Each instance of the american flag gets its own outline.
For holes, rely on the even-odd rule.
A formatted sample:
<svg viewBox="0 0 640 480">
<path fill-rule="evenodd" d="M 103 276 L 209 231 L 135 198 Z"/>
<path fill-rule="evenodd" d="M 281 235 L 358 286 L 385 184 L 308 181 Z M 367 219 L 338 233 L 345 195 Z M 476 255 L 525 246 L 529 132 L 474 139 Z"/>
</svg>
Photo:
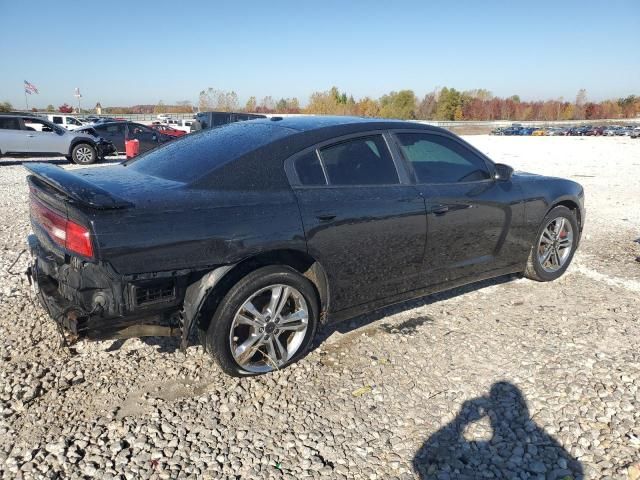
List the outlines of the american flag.
<svg viewBox="0 0 640 480">
<path fill-rule="evenodd" d="M 35 93 L 37 94 L 39 93 L 37 88 L 34 85 L 29 82 L 25 80 L 24 79 L 24 84 L 25 92 L 29 94 Z"/>
</svg>

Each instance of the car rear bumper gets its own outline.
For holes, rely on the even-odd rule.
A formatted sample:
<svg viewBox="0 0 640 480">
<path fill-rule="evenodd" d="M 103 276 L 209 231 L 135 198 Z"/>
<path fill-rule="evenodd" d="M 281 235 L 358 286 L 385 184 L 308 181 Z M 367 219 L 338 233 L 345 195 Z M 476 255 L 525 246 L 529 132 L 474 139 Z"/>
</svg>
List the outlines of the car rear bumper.
<svg viewBox="0 0 640 480">
<path fill-rule="evenodd" d="M 28 243 L 32 261 L 27 273 L 39 300 L 54 321 L 77 338 L 100 339 L 139 337 L 144 336 L 181 336 L 179 314 L 181 300 L 177 295 L 178 289 L 174 287 L 172 294 L 156 300 L 145 303 L 140 301 L 140 297 L 149 297 L 148 291 L 157 292 L 158 281 L 141 281 L 131 282 L 118 275 L 107 266 L 99 263 L 89 263 L 68 255 L 60 257 L 44 248 L 36 235 L 29 235 Z"/>
</svg>

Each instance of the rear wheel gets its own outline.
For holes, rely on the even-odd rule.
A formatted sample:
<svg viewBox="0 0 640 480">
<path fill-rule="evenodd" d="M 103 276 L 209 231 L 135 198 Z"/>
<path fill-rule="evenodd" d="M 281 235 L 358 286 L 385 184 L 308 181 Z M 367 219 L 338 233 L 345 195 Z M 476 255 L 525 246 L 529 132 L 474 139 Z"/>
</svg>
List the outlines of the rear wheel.
<svg viewBox="0 0 640 480">
<path fill-rule="evenodd" d="M 206 334 L 206 346 L 225 373 L 235 376 L 258 375 L 283 368 L 299 359 L 308 348 L 316 331 L 318 315 L 318 303 L 315 290 L 310 281 L 293 269 L 285 266 L 267 266 L 254 271 L 239 281 L 223 298 L 214 314 Z"/>
<path fill-rule="evenodd" d="M 81 143 L 73 147 L 71 156 L 74 163 L 79 164 L 86 165 L 95 163 L 97 159 L 97 154 L 95 149 L 92 145 L 85 143 Z"/>
<path fill-rule="evenodd" d="M 553 281 L 563 275 L 572 260 L 579 238 L 579 227 L 574 213 L 566 207 L 559 206 L 552 209 L 545 217 L 539 229 L 536 241 L 531 250 L 525 271 L 525 276 L 531 279 L 539 281 Z"/>
</svg>

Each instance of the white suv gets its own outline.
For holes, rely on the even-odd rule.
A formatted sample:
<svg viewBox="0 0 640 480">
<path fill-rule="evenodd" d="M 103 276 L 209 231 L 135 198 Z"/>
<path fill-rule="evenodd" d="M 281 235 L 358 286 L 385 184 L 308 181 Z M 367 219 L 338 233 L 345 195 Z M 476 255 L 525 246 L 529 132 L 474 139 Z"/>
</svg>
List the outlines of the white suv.
<svg viewBox="0 0 640 480">
<path fill-rule="evenodd" d="M 86 133 L 69 131 L 40 117 L 21 114 L 0 114 L 0 155 L 23 156 L 64 156 L 69 160 L 79 164 L 90 164 L 116 151 L 112 143 Z"/>
</svg>

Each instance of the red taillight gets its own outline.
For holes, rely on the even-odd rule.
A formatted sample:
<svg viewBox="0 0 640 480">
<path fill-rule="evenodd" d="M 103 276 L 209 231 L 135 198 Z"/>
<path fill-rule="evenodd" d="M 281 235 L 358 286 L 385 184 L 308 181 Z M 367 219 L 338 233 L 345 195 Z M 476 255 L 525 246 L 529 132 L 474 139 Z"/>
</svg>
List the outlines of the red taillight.
<svg viewBox="0 0 640 480">
<path fill-rule="evenodd" d="M 32 196 L 30 205 L 32 218 L 42 226 L 54 242 L 70 251 L 74 252 L 86 257 L 93 257 L 93 249 L 89 230 L 85 227 L 68 219 L 45 205 L 41 202 Z"/>
</svg>

